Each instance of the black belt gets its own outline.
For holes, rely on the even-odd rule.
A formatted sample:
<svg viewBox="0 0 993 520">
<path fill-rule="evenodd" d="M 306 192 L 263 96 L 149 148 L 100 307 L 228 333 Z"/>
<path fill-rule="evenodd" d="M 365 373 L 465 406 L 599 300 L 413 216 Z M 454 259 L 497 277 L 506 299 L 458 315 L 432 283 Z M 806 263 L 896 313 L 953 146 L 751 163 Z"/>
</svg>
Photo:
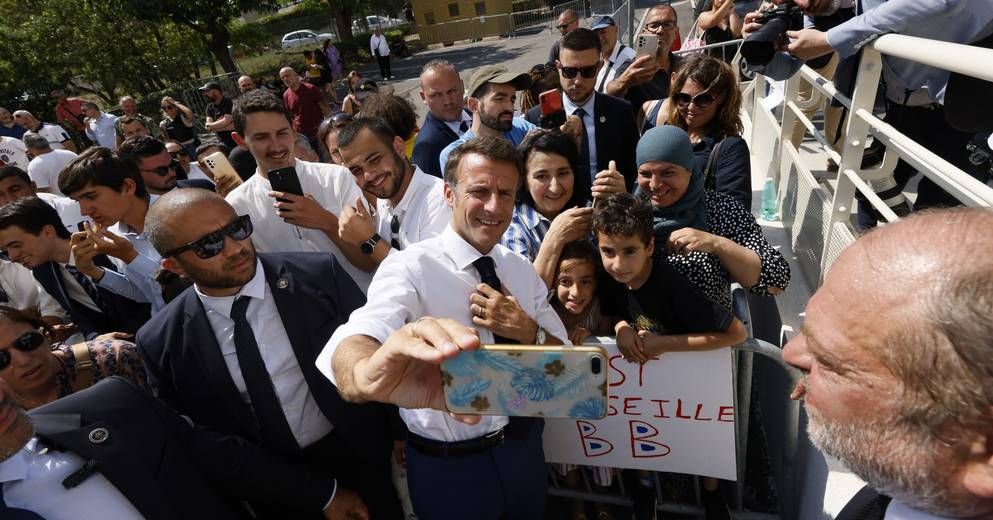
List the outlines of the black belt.
<svg viewBox="0 0 993 520">
<path fill-rule="evenodd" d="M 477 438 L 460 441 L 449 442 L 426 438 L 409 431 L 407 435 L 407 444 L 425 455 L 439 457 L 455 457 L 468 456 L 482 453 L 502 444 L 506 438 L 519 440 L 526 438 L 534 423 L 534 418 L 511 417 L 508 425 L 505 427 Z"/>
</svg>

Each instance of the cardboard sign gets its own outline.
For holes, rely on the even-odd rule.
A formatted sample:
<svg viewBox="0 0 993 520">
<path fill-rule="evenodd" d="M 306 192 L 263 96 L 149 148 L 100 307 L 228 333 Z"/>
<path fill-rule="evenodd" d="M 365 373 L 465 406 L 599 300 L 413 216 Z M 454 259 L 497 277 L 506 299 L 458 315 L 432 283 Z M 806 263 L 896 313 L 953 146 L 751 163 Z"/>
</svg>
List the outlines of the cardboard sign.
<svg viewBox="0 0 993 520">
<path fill-rule="evenodd" d="M 602 420 L 547 419 L 543 437 L 546 461 L 553 462 L 662 471 L 715 477 L 736 481 L 733 386 L 730 348 L 701 352 L 668 353 L 643 365 L 624 360 L 612 340 L 602 343 L 609 356 L 608 416 Z"/>
</svg>

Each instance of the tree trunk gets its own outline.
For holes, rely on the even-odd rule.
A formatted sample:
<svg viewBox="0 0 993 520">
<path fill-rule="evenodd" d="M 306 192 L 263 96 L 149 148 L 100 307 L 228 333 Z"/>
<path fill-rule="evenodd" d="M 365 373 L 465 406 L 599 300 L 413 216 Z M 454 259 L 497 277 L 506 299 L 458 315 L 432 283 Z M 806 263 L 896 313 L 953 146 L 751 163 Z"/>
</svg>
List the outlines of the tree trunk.
<svg viewBox="0 0 993 520">
<path fill-rule="evenodd" d="M 353 38 L 352 28 L 351 23 L 353 11 L 352 7 L 346 7 L 342 6 L 338 10 L 333 9 L 335 17 L 335 23 L 340 41 L 347 41 Z"/>
<path fill-rule="evenodd" d="M 229 52 L 228 47 L 230 40 L 230 34 L 227 28 L 221 25 L 214 28 L 210 35 L 208 43 L 208 47 L 211 52 L 217 59 L 220 64 L 226 73 L 232 73 L 239 72 Z"/>
</svg>

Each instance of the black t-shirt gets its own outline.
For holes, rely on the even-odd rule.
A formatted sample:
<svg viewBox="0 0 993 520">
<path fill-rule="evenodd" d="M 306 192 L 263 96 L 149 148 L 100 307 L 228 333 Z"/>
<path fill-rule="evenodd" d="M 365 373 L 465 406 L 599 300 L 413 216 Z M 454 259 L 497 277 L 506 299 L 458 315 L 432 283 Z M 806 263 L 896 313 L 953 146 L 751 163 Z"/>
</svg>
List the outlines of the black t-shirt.
<svg viewBox="0 0 993 520">
<path fill-rule="evenodd" d="M 188 127 L 183 121 L 183 116 L 180 112 L 173 119 L 165 118 L 163 126 L 169 137 L 181 143 L 185 143 L 196 138 L 196 134 L 195 127 Z"/>
<path fill-rule="evenodd" d="M 215 121 L 217 121 L 225 115 L 230 115 L 233 111 L 233 103 L 231 99 L 226 97 L 223 97 L 220 104 L 208 103 L 206 109 L 206 114 Z M 216 133 L 221 140 L 231 148 L 236 146 L 231 137 L 232 131 L 218 131 Z"/>
<path fill-rule="evenodd" d="M 645 330 L 661 335 L 700 333 L 726 330 L 731 326 L 734 316 L 729 310 L 714 302 L 702 293 L 688 280 L 669 265 L 664 255 L 657 253 L 653 258 L 652 271 L 648 279 L 639 289 L 630 290 L 615 282 L 612 287 L 600 293 L 606 297 L 600 302 L 604 309 L 618 309 L 621 317 L 638 330 Z"/>
</svg>

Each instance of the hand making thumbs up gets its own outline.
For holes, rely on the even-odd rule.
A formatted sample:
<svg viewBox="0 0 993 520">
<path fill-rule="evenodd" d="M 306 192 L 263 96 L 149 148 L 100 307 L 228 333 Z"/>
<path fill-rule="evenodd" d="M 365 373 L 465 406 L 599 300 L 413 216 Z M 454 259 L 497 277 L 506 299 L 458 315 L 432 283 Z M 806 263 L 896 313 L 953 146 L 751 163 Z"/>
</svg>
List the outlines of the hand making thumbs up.
<svg viewBox="0 0 993 520">
<path fill-rule="evenodd" d="M 625 180 L 621 173 L 616 170 L 616 161 L 610 160 L 607 170 L 603 170 L 596 174 L 591 189 L 592 195 L 594 199 L 604 199 L 615 193 L 626 192 Z"/>
<path fill-rule="evenodd" d="M 339 217 L 339 236 L 347 243 L 352 244 L 357 246 L 368 240 L 376 231 L 374 218 L 369 214 L 363 202 L 363 198 L 360 196 L 356 198 L 354 206 L 346 206 Z"/>
</svg>

